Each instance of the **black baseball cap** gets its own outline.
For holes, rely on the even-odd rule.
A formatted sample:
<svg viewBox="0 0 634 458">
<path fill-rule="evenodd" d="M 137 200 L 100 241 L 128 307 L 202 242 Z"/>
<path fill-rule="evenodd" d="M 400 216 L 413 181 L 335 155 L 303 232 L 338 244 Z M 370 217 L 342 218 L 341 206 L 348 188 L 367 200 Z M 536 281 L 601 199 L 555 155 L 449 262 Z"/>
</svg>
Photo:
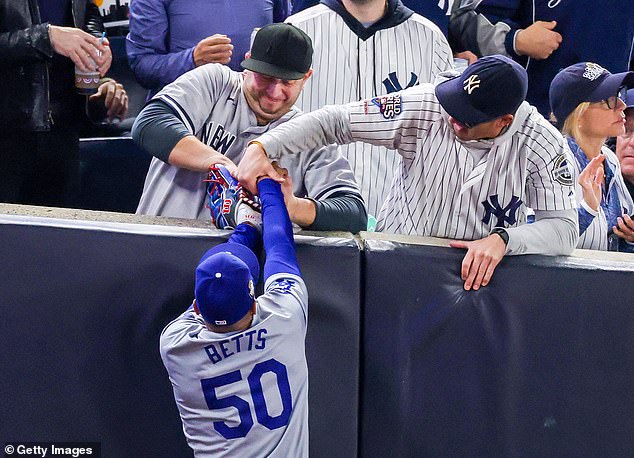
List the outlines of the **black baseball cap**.
<svg viewBox="0 0 634 458">
<path fill-rule="evenodd" d="M 241 62 L 241 66 L 246 69 L 272 77 L 287 80 L 297 80 L 303 78 L 310 68 L 312 61 L 313 50 L 311 38 L 298 28 L 290 24 L 282 23 L 275 23 L 264 26 L 257 31 L 251 49 L 251 56 Z"/>
<path fill-rule="evenodd" d="M 554 78 L 550 85 L 549 96 L 551 109 L 555 118 L 555 123 L 558 128 L 562 128 L 566 119 L 576 108 L 580 104 L 584 102 L 599 102 L 617 95 L 621 88 L 634 87 L 634 72 L 626 72 L 613 74 L 596 63 L 588 62 L 582 62 L 570 66 L 560 71 Z"/>
<path fill-rule="evenodd" d="M 494 55 L 480 58 L 474 63 L 468 66 L 461 75 L 438 84 L 435 89 L 436 97 L 445 111 L 459 122 L 469 128 L 482 123 L 491 121 L 507 114 L 514 114 L 525 99 L 528 87 L 528 77 L 524 68 L 508 57 L 500 55 Z"/>
</svg>

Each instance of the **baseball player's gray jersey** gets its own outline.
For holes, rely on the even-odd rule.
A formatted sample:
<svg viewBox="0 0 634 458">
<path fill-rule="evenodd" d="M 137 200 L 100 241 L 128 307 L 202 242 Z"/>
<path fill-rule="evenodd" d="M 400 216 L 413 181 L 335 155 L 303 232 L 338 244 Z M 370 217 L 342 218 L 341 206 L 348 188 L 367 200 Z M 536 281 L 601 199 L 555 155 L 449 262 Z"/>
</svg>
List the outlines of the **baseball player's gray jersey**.
<svg viewBox="0 0 634 458">
<path fill-rule="evenodd" d="M 290 17 L 285 21 L 298 27 L 311 37 L 313 44 L 313 72 L 297 102 L 297 106 L 305 112 L 312 111 L 327 105 L 347 103 L 397 91 L 421 83 L 433 82 L 437 74 L 453 67 L 452 52 L 445 37 L 437 26 L 425 18 L 415 13 L 402 22 L 391 23 L 385 19 L 385 25 L 366 39 L 357 35 L 337 12 L 325 5 L 319 4 Z M 397 153 L 382 146 L 353 143 L 340 146 L 340 151 L 350 162 L 369 213 L 376 216 L 390 188 L 394 175 L 400 167 L 400 157 Z"/>
<path fill-rule="evenodd" d="M 576 209 L 572 177 L 567 165 L 571 159 L 564 146 L 565 140 L 535 109 L 526 103 L 521 105 L 507 131 L 494 139 L 463 142 L 456 137 L 445 112 L 436 98 L 433 84 L 424 84 L 398 93 L 341 106 L 333 106 L 305 115 L 290 125 L 282 126 L 259 139 L 272 159 L 281 151 L 300 151 L 311 146 L 336 142 L 365 141 L 397 150 L 403 159 L 401 168 L 380 214 L 377 229 L 387 232 L 468 240 L 485 238 L 495 226 L 514 227 L 524 222 L 527 206 L 539 212 Z M 317 124 L 324 129 L 314 129 Z"/>
<path fill-rule="evenodd" d="M 242 73 L 235 72 L 221 64 L 208 64 L 188 72 L 166 87 L 153 98 L 167 103 L 192 134 L 202 141 L 238 164 L 248 142 L 276 126 L 300 114 L 299 110 L 295 107 L 281 118 L 264 126 L 258 126 L 256 119 L 242 92 Z M 206 185 L 203 181 L 208 175 L 173 166 L 153 157 L 145 182 L 137 213 L 195 219 L 208 219 L 208 211 L 205 206 Z M 320 200 L 340 191 L 346 191 L 360 196 L 360 192 L 348 163 L 337 150 L 334 145 L 308 152 L 303 157 L 288 155 L 280 158 L 279 165 L 288 169 L 292 180 L 295 195 Z"/>
<path fill-rule="evenodd" d="M 194 312 L 192 307 L 165 327 L 160 338 L 161 356 L 170 378 L 187 441 L 197 457 L 308 457 L 308 374 L 305 353 L 305 336 L 307 327 L 308 299 L 306 288 L 301 278 L 291 274 L 275 274 L 266 281 L 264 294 L 257 299 L 257 311 L 251 328 L 231 333 L 214 333 L 207 329 L 201 316 Z"/>
<path fill-rule="evenodd" d="M 602 206 L 599 207 L 597 214 L 587 228 L 581 233 L 577 248 L 608 251 L 608 230 L 612 229 L 608 226 L 607 217 Z M 613 187 L 616 189 L 623 212 L 630 214 L 634 211 L 634 204 L 625 184 L 618 159 L 614 152 L 604 145 L 602 152 L 605 156 L 605 161 L 614 174 L 607 191 L 608 195 Z M 583 198 L 583 192 L 578 180 L 581 170 L 577 160 L 571 160 L 573 176 L 579 201 L 579 205 L 583 206 L 588 212 L 593 212 Z"/>
</svg>

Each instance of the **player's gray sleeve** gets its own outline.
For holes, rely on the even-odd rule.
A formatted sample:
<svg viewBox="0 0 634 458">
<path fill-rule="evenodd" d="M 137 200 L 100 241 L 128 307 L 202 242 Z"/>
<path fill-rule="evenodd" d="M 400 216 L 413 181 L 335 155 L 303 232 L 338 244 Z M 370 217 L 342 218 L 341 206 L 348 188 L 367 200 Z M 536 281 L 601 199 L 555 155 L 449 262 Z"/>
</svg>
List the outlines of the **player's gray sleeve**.
<svg viewBox="0 0 634 458">
<path fill-rule="evenodd" d="M 496 54 L 500 54 L 511 57 L 506 49 L 505 42 L 507 38 L 507 34 L 511 31 L 511 27 L 506 23 L 501 21 L 494 24 L 484 15 L 474 10 L 482 0 L 463 0 L 458 8 L 453 11 L 450 18 L 448 34 L 450 42 L 454 50 L 468 50 L 479 56 L 484 56 Z"/>
<path fill-rule="evenodd" d="M 510 255 L 533 254 L 568 255 L 576 248 L 579 237 L 577 209 L 572 209 L 557 211 L 535 211 L 536 222 L 506 229 L 509 236 L 509 240 L 506 253 Z"/>
<path fill-rule="evenodd" d="M 132 128 L 132 135 L 136 144 L 146 151 L 164 162 L 168 162 L 169 155 L 177 143 L 186 136 L 191 135 L 188 129 L 167 104 L 159 100 L 153 100 L 145 106 L 136 118 Z"/>
<path fill-rule="evenodd" d="M 367 212 L 364 204 L 360 196 L 344 194 L 323 199 L 315 202 L 316 208 L 316 215 L 314 223 L 304 229 L 319 231 L 344 231 L 357 233 L 367 228 Z"/>
</svg>

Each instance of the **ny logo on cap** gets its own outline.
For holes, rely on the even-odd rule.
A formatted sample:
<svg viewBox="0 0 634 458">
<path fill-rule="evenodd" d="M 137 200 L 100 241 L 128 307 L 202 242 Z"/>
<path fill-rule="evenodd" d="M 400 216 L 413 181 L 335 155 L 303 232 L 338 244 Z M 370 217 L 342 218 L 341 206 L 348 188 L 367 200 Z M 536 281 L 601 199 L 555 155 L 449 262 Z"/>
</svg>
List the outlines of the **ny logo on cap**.
<svg viewBox="0 0 634 458">
<path fill-rule="evenodd" d="M 481 82 L 477 74 L 473 74 L 475 75 L 472 75 L 464 81 L 463 85 L 464 89 L 469 95 L 477 88 L 479 88 Z"/>
<path fill-rule="evenodd" d="M 606 71 L 604 68 L 597 64 L 593 63 L 587 63 L 583 75 L 583 77 L 592 81 L 596 80 L 600 75 Z"/>
</svg>

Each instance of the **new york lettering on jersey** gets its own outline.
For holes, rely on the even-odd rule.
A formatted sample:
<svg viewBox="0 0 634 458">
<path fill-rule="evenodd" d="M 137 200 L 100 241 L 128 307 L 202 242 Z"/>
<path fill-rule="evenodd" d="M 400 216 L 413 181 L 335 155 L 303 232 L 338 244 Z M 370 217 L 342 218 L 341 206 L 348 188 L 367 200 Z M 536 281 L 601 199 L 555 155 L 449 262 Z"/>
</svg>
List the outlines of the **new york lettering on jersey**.
<svg viewBox="0 0 634 458">
<path fill-rule="evenodd" d="M 224 126 L 219 123 L 211 122 L 205 125 L 202 131 L 200 139 L 204 143 L 218 151 L 225 155 L 236 139 L 236 135 L 226 130 Z"/>
</svg>

